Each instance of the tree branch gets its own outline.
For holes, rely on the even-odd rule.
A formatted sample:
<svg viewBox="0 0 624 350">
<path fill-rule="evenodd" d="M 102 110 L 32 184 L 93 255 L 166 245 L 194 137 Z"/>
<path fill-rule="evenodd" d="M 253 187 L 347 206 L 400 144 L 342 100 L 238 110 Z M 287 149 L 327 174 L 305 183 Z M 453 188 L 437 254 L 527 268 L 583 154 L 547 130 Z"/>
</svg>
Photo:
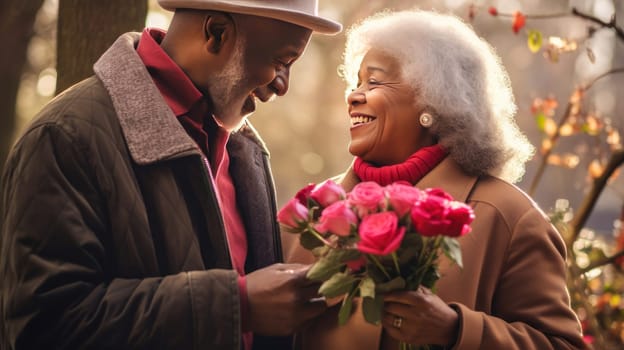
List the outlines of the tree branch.
<svg viewBox="0 0 624 350">
<path fill-rule="evenodd" d="M 624 67 L 619 67 L 621 68 L 614 68 L 606 72 L 601 74 L 593 79 L 593 80 L 586 84 L 585 83 L 584 89 L 587 90 L 592 87 L 592 85 L 596 83 L 599 80 L 605 77 L 613 74 L 624 73 Z"/>
<path fill-rule="evenodd" d="M 585 197 L 578 212 L 574 217 L 571 223 L 572 231 L 572 241 L 576 240 L 581 230 L 584 226 L 596 203 L 600 195 L 606 186 L 609 179 L 621 164 L 624 163 L 624 150 L 616 150 L 611 156 L 608 163 L 600 177 L 596 178 L 593 182 L 591 190 Z"/>
<path fill-rule="evenodd" d="M 609 257 L 605 257 L 601 259 L 595 261 L 591 263 L 586 267 L 579 270 L 578 273 L 584 274 L 591 270 L 608 264 L 613 263 L 619 258 L 624 256 L 624 250 L 622 250 Z"/>
<path fill-rule="evenodd" d="M 605 22 L 598 18 L 581 12 L 574 7 L 572 9 L 572 14 L 576 16 L 594 23 L 598 24 L 603 27 L 613 29 L 617 35 L 620 40 L 624 41 L 624 30 L 616 25 L 615 18 L 615 14 L 612 18 L 610 22 Z"/>
</svg>

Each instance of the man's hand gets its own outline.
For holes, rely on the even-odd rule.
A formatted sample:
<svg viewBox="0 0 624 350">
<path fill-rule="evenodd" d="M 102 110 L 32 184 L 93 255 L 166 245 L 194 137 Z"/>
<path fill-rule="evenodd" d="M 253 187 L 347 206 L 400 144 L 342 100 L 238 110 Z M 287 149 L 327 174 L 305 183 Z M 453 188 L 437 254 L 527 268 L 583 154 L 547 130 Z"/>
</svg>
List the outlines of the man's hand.
<svg viewBox="0 0 624 350">
<path fill-rule="evenodd" d="M 323 299 L 314 299 L 319 297 L 318 293 L 319 283 L 312 282 L 305 277 L 310 265 L 292 264 L 275 264 L 246 275 L 246 279 L 249 310 L 248 320 L 249 330 L 257 334 L 274 336 L 291 334 L 297 331 L 307 321 L 321 314 L 327 308 Z"/>
</svg>

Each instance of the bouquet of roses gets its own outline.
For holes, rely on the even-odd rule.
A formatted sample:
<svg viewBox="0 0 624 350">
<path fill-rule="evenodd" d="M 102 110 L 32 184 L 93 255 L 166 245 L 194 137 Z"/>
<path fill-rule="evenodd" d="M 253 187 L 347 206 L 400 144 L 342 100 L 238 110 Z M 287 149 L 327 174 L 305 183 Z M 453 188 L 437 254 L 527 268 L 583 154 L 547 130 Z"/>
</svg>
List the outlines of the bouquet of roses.
<svg viewBox="0 0 624 350">
<path fill-rule="evenodd" d="M 379 324 L 383 307 L 383 293 L 398 290 L 415 290 L 421 285 L 432 289 L 438 278 L 438 258 L 444 253 L 454 264 L 462 265 L 461 251 L 456 238 L 469 233 L 474 214 L 471 207 L 464 203 L 453 200 L 451 196 L 440 189 L 420 190 L 407 183 L 397 182 L 383 187 L 374 182 L 360 182 L 348 193 L 331 179 L 317 185 L 311 184 L 302 189 L 278 212 L 278 221 L 286 231 L 300 235 L 300 244 L 318 257 L 306 276 L 310 279 L 323 282 L 318 293 L 328 298 L 344 297 L 339 313 L 339 324 L 345 324 L 351 314 L 353 298 L 359 296 L 362 300 L 364 318 L 370 323 Z"/>
</svg>

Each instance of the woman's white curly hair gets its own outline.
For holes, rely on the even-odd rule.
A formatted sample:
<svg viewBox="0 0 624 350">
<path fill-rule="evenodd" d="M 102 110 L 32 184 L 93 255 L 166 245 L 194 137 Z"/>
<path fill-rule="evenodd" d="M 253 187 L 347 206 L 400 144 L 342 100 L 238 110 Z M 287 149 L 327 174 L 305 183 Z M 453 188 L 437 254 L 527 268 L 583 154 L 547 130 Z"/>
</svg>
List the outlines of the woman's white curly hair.
<svg viewBox="0 0 624 350">
<path fill-rule="evenodd" d="M 340 69 L 349 91 L 356 86 L 359 67 L 363 57 L 369 49 L 374 48 L 382 51 L 398 60 L 402 69 L 403 77 L 417 92 L 417 105 L 423 106 L 435 116 L 435 124 L 429 129 L 438 137 L 439 143 L 448 150 L 451 157 L 468 173 L 474 175 L 490 174 L 512 182 L 518 181 L 525 172 L 525 164 L 532 156 L 534 148 L 520 131 L 514 120 L 516 109 L 508 75 L 494 49 L 474 32 L 472 28 L 456 16 L 419 10 L 396 12 L 382 12 L 372 16 L 353 26 L 348 32 L 343 64 Z M 413 122 L 419 122 L 416 115 Z"/>
</svg>

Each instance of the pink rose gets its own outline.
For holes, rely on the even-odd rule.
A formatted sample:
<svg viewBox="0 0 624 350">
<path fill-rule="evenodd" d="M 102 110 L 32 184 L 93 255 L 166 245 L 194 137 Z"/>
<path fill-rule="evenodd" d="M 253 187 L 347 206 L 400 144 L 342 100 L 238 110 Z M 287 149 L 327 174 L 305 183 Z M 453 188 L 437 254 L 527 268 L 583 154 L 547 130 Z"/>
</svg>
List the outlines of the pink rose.
<svg viewBox="0 0 624 350">
<path fill-rule="evenodd" d="M 331 180 L 327 180 L 322 183 L 316 186 L 310 193 L 310 197 L 316 201 L 322 207 L 327 207 L 332 204 L 340 200 L 342 200 L 346 197 L 346 193 L 342 187 Z"/>
<path fill-rule="evenodd" d="M 369 215 L 365 217 L 360 224 L 359 229 L 360 240 L 357 244 L 358 249 L 362 252 L 377 255 L 387 255 L 396 251 L 399 247 L 405 234 L 405 227 L 399 227 L 397 214 L 393 212 L 381 212 Z"/>
<path fill-rule="evenodd" d="M 333 203 L 323 210 L 319 219 L 319 223 L 315 227 L 319 232 L 324 233 L 329 232 L 339 236 L 347 236 L 350 234 L 352 225 L 356 225 L 358 220 L 357 216 L 355 214 L 349 207 L 347 201 L 343 200 L 338 202 Z"/>
<path fill-rule="evenodd" d="M 294 230 L 301 230 L 303 225 L 307 221 L 308 215 L 308 211 L 307 207 L 300 203 L 297 198 L 293 198 L 278 212 L 277 217 L 278 222 L 285 226 L 287 229 Z"/>
<path fill-rule="evenodd" d="M 429 195 L 415 204 L 412 208 L 411 213 L 412 223 L 417 232 L 424 236 L 434 236 L 443 234 L 451 223 L 447 217 L 449 210 L 449 201 L 445 198 L 434 195 Z"/>
<path fill-rule="evenodd" d="M 299 190 L 295 196 L 296 199 L 303 205 L 307 206 L 308 204 L 308 199 L 310 198 L 310 194 L 316 185 L 312 183 L 310 183 L 300 190 Z"/>
<path fill-rule="evenodd" d="M 465 235 L 471 231 L 470 225 L 475 218 L 473 210 L 470 206 L 462 202 L 452 201 L 449 212 L 447 217 L 450 222 L 450 224 L 444 234 L 448 236 L 455 237 L 459 237 Z"/>
<path fill-rule="evenodd" d="M 384 190 L 378 183 L 368 181 L 370 182 L 359 182 L 348 195 L 348 200 L 352 207 L 354 207 L 357 214 L 361 218 L 371 213 L 375 213 L 379 211 L 379 207 L 383 205 L 384 197 Z"/>
<path fill-rule="evenodd" d="M 396 182 L 385 187 L 386 195 L 388 198 L 388 202 L 391 208 L 401 217 L 410 212 L 413 205 L 425 196 L 423 192 L 417 188 L 412 186 L 407 183 L 400 183 Z"/>
</svg>

